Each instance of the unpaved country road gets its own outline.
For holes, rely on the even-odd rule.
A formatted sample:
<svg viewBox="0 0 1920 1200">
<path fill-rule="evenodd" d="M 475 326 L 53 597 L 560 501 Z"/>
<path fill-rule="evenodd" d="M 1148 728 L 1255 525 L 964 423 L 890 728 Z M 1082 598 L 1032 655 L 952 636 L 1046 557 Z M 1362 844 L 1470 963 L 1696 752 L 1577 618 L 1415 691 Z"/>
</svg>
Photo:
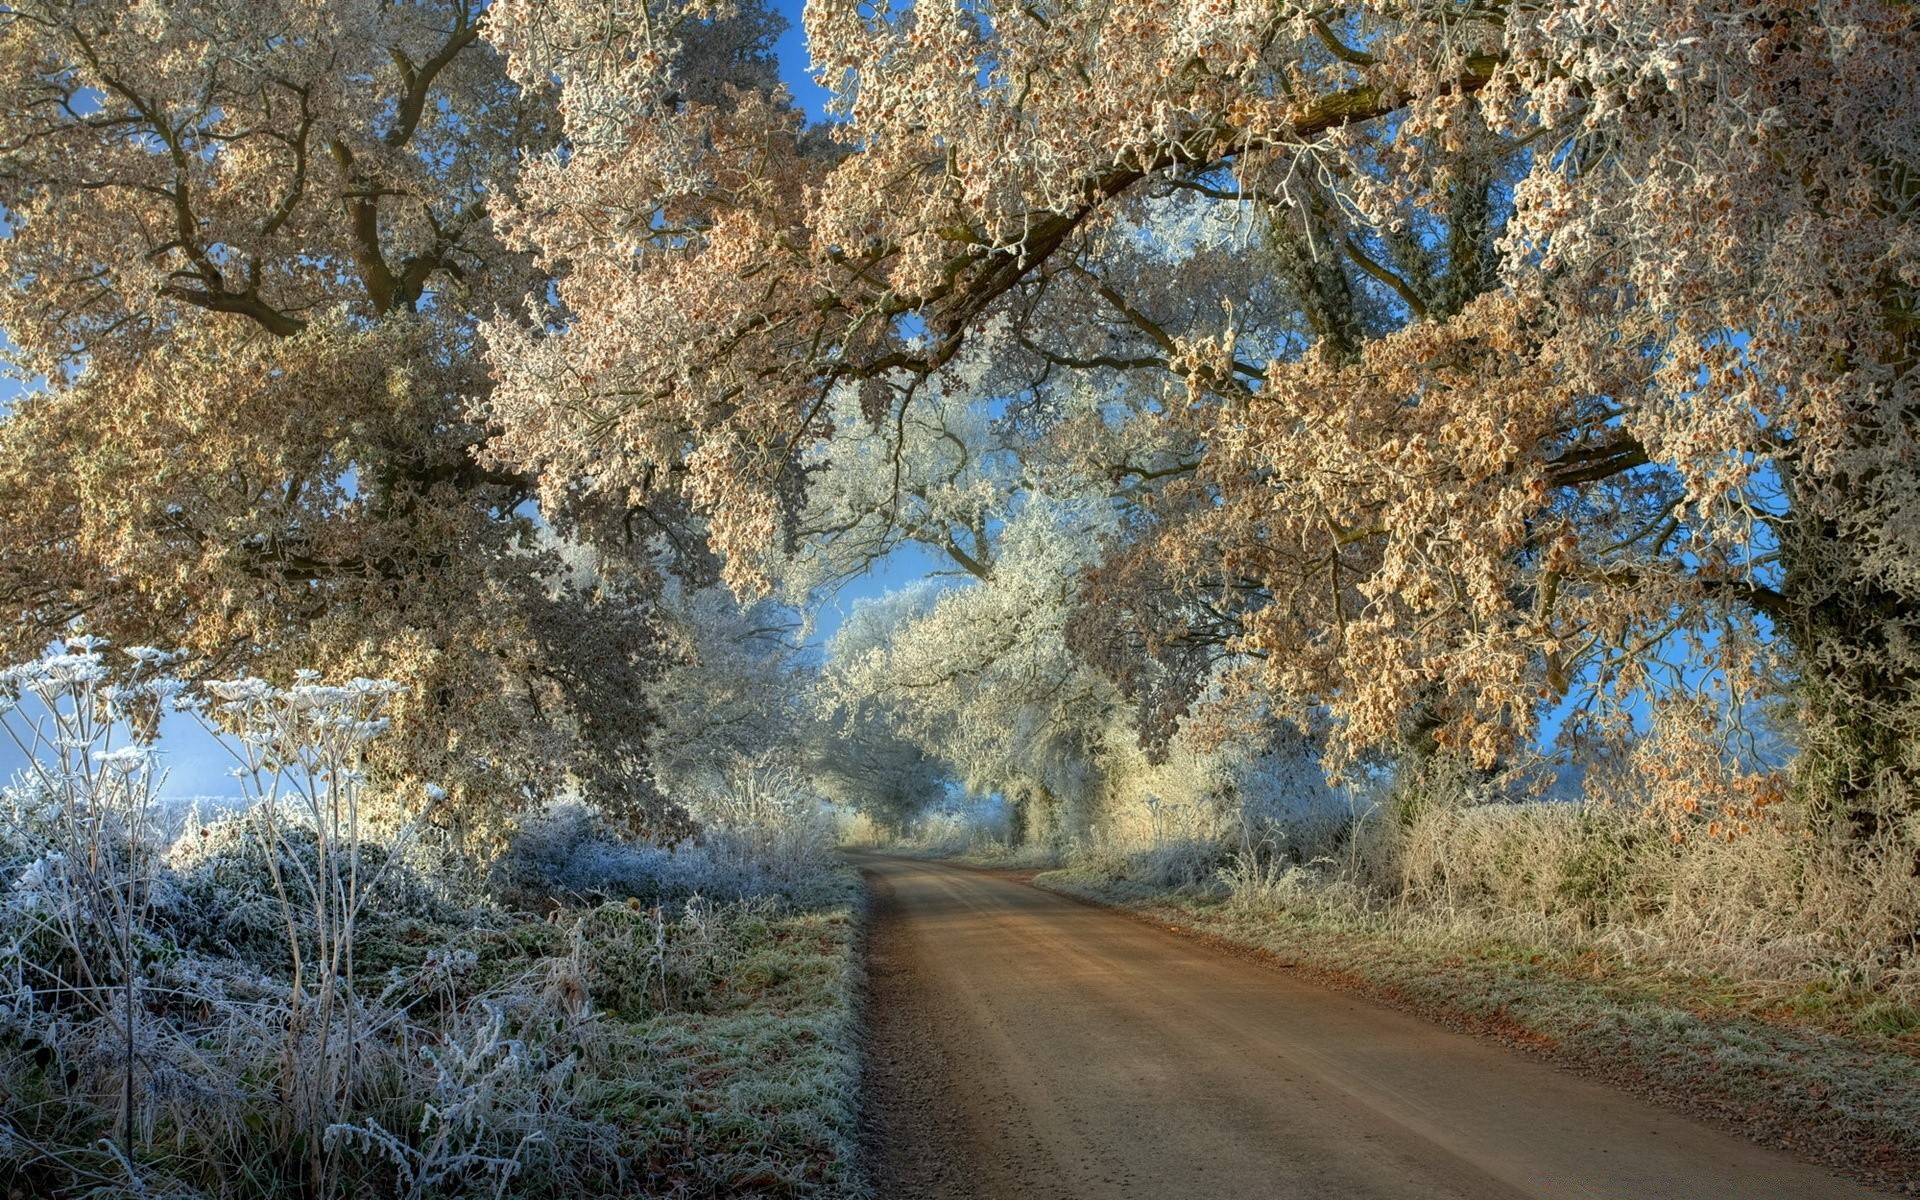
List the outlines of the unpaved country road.
<svg viewBox="0 0 1920 1200">
<path fill-rule="evenodd" d="M 915 861 L 861 855 L 876 903 L 870 948 L 872 1038 L 867 1080 L 876 1189 L 881 1200 L 1109 1200 L 1326 1200 L 1544 1197 L 1843 1200 L 1880 1195 L 1790 1158 L 1492 1044 L 1041 890 L 1004 876 Z"/>
</svg>

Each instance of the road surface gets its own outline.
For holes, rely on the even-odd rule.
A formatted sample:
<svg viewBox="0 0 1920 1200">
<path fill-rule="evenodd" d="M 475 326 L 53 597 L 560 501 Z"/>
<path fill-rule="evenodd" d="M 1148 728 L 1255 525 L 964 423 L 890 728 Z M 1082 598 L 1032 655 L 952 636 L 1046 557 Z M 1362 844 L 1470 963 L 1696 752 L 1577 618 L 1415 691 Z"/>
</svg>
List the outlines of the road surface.
<svg viewBox="0 0 1920 1200">
<path fill-rule="evenodd" d="M 1007 876 L 917 861 L 865 856 L 859 860 L 874 889 L 868 1094 L 876 1194 L 884 1200 L 1331 1200 L 1549 1197 L 1618 1200 L 1842 1200 L 1883 1195 L 1504 1047 L 1207 947 L 1144 923 L 1037 889 Z"/>
</svg>

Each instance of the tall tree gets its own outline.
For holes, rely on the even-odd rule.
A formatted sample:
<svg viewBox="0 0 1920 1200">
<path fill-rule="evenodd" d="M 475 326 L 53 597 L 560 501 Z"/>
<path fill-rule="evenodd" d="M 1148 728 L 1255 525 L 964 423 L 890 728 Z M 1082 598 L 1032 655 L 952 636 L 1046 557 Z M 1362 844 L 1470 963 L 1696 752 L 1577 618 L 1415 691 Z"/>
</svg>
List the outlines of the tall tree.
<svg viewBox="0 0 1920 1200">
<path fill-rule="evenodd" d="M 1102 746 L 1124 711 L 1110 682 L 1068 653 L 1063 634 L 1080 571 L 1095 546 L 1088 527 L 1104 520 L 1100 502 L 1065 503 L 1038 498 L 1023 508 L 1000 539 L 990 577 L 944 591 L 923 587 L 860 606 L 830 645 L 829 694 L 848 710 L 877 709 L 889 727 L 947 766 L 953 775 L 978 795 L 1002 794 L 1015 805 L 1017 832 L 1025 837 L 1084 833 L 1092 821 L 1099 792 Z"/>
<path fill-rule="evenodd" d="M 402 799 L 421 800 L 426 779 L 446 785 L 453 819 L 467 825 L 573 781 L 645 825 L 677 822 L 644 779 L 645 687 L 660 657 L 651 601 L 659 580 L 649 539 L 664 525 L 698 540 L 670 500 L 644 509 L 548 488 L 536 510 L 533 478 L 479 453 L 495 427 L 477 320 L 541 296 L 547 284 L 532 256 L 503 240 L 497 217 L 525 165 L 561 150 L 551 92 L 510 79 L 505 56 L 481 35 L 493 15 L 483 0 L 230 0 L 184 5 L 27 0 L 0 6 L 0 201 L 9 234 L 0 244 L 0 319 L 23 375 L 43 378 L 0 422 L 0 650 L 26 655 L 78 624 L 119 641 L 187 646 L 210 671 L 370 673 L 407 683 L 379 768 Z M 756 8 L 716 21 L 702 8 L 665 6 L 654 14 L 699 87 L 771 86 L 770 17 Z M 559 553 L 570 540 L 601 546 L 600 569 L 585 583 Z"/>
<path fill-rule="evenodd" d="M 1916 809 L 1914 454 L 1920 36 L 1903 6 L 1855 0 L 1765 10 L 1708 0 L 1646 5 L 1381 4 L 923 3 L 900 7 L 813 0 L 806 23 L 817 63 L 840 97 L 836 152 L 813 146 L 783 113 L 733 108 L 696 142 L 667 143 L 592 108 L 599 149 L 554 165 L 529 234 L 567 264 L 565 337 L 495 341 L 517 445 L 568 476 L 611 453 L 610 481 L 630 487 L 685 461 L 695 500 L 714 513 L 738 583 L 750 584 L 792 491 L 797 448 L 827 433 L 827 398 L 849 381 L 940 379 L 971 337 L 1012 321 L 1028 351 L 1059 371 L 1131 376 L 1205 452 L 1160 482 L 1129 545 L 1104 571 L 1108 625 L 1169 653 L 1190 628 L 1244 659 L 1249 687 L 1328 708 L 1349 748 L 1410 740 L 1493 762 L 1573 686 L 1619 701 L 1660 689 L 1657 650 L 1678 644 L 1738 693 L 1764 684 L 1780 646 L 1826 773 L 1811 789 L 1835 823 L 1869 831 Z M 1228 216 L 1243 230 L 1242 252 L 1142 253 L 1154 209 L 1178 200 Z M 539 59 L 568 95 L 605 86 L 601 59 Z M 633 214 L 614 236 L 594 220 L 613 210 Z M 565 5 L 584 27 L 598 3 Z"/>
</svg>

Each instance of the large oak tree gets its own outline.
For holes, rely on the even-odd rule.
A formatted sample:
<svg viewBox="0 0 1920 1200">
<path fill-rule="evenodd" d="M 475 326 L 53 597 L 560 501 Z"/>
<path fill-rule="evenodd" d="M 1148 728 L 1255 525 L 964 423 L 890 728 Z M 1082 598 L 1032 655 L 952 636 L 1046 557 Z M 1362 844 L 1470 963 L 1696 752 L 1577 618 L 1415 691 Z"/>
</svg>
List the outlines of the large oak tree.
<svg viewBox="0 0 1920 1200">
<path fill-rule="evenodd" d="M 833 434 L 836 389 L 858 386 L 874 420 L 936 389 L 968 341 L 1013 326 L 1020 352 L 1053 373 L 1128 382 L 1202 451 L 1194 461 L 1114 464 L 1145 491 L 1089 595 L 1101 645 L 1134 647 L 1136 681 L 1183 670 L 1196 640 L 1240 661 L 1243 685 L 1328 711 L 1349 748 L 1398 744 L 1495 763 L 1571 690 L 1625 715 L 1646 695 L 1697 724 L 1717 707 L 1675 702 L 1709 675 L 1732 702 L 1784 681 L 1801 701 L 1815 806 L 1861 832 L 1915 811 L 1916 396 L 1920 38 L 1908 7 L 1863 0 L 1768 6 L 1710 0 L 1647 4 L 1153 2 L 880 4 L 813 0 L 806 25 L 822 78 L 840 95 L 834 148 L 816 146 L 780 104 L 711 107 L 700 121 L 664 127 L 649 115 L 675 95 L 671 69 L 640 52 L 644 22 L 628 21 L 624 54 L 579 52 L 587 37 L 502 37 L 526 72 L 559 79 L 569 155 L 549 161 L 517 227 L 562 275 L 563 337 L 532 323 L 493 331 L 508 446 L 555 478 L 644 492 L 679 462 L 745 586 L 791 510 L 801 446 Z M 1171 203 L 1227 215 L 1242 231 L 1237 248 L 1143 246 Z M 503 5 L 500 30 L 609 29 L 605 4 Z M 1198 690 L 1174 678 L 1153 686 L 1177 707 Z"/>
<path fill-rule="evenodd" d="M 505 56 L 480 35 L 488 16 L 482 0 L 228 0 L 190 4 L 32 0 L 0 6 L 1 324 L 32 387 L 0 422 L 0 650 L 25 657 L 77 625 L 120 642 L 187 647 L 206 671 L 377 673 L 408 684 L 379 768 L 398 797 L 421 802 L 432 779 L 452 793 L 442 812 L 467 827 L 573 783 L 646 826 L 671 830 L 679 820 L 645 780 L 646 688 L 664 656 L 652 612 L 664 528 L 697 567 L 699 531 L 669 499 L 624 506 L 550 490 L 538 509 L 531 476 L 478 453 L 495 429 L 477 321 L 542 295 L 547 283 L 533 257 L 503 240 L 497 217 L 525 165 L 559 146 L 551 91 L 509 78 Z M 682 12 L 677 35 L 705 52 L 705 86 L 769 84 L 772 19 L 755 9 L 722 23 Z M 598 571 L 585 577 L 562 561 L 569 541 L 599 546 Z"/>
</svg>

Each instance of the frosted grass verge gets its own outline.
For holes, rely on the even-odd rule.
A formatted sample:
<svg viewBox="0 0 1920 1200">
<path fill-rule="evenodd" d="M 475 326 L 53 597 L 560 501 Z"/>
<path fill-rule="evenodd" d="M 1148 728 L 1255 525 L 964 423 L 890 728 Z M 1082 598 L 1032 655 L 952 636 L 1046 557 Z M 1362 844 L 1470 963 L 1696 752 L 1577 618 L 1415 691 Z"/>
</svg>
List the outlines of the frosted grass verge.
<svg viewBox="0 0 1920 1200">
<path fill-rule="evenodd" d="M 117 1195 L 232 1200 L 269 1196 L 524 1197 L 673 1196 L 860 1197 L 854 1161 L 854 876 L 830 860 L 827 831 L 799 780 L 764 770 L 716 797 L 704 840 L 684 853 L 603 840 L 589 823 L 560 821 L 513 878 L 531 907 L 482 892 L 458 859 L 424 853 L 404 821 L 394 828 L 360 773 L 360 748 L 387 728 L 381 709 L 395 687 L 370 679 L 330 687 L 307 675 L 286 689 L 253 678 L 205 684 L 197 697 L 164 672 L 173 656 L 136 648 L 131 681 L 115 681 L 99 642 L 75 641 L 70 651 L 0 673 L 0 728 L 27 754 L 32 771 L 0 790 L 0 1177 L 0 1192 L 63 1200 Z M 212 822 L 162 820 L 150 717 L 162 705 L 210 708 L 229 729 L 249 803 Z M 595 884 L 590 895 L 569 886 L 580 871 Z"/>
</svg>

